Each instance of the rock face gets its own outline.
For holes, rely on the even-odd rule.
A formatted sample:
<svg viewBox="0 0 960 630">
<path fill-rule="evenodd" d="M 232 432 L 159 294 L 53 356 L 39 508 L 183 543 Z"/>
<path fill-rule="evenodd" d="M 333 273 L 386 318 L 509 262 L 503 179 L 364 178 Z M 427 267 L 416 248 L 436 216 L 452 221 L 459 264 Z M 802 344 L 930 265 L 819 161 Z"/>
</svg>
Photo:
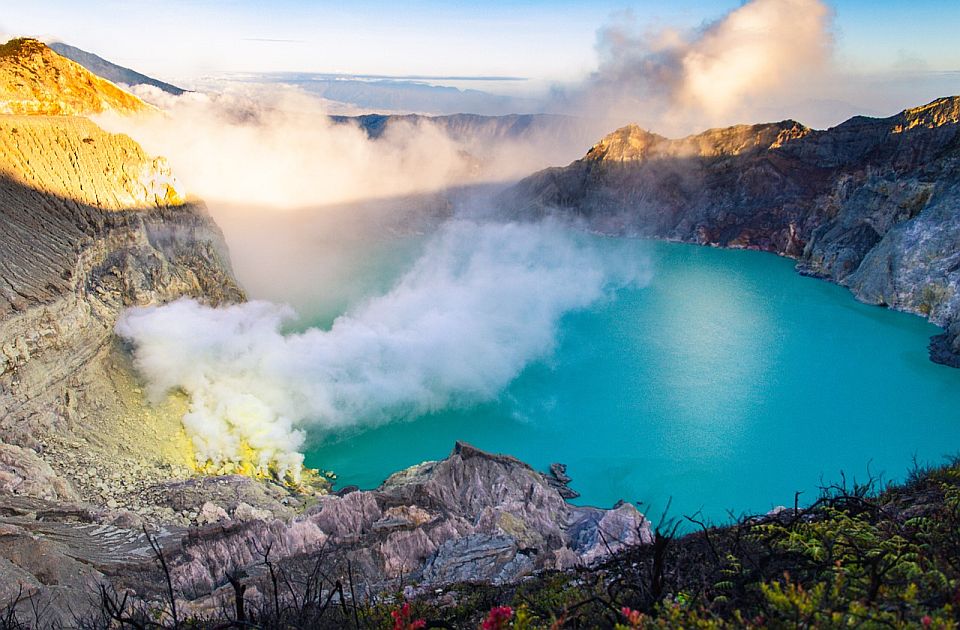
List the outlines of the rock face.
<svg viewBox="0 0 960 630">
<path fill-rule="evenodd" d="M 149 105 L 106 80 L 93 74 L 77 63 L 59 55 L 41 42 L 33 39 L 13 39 L 0 47 L 0 114 L 81 115 L 101 113 L 108 110 L 123 113 L 132 113 L 152 109 Z"/>
<path fill-rule="evenodd" d="M 857 117 L 826 131 L 811 130 L 793 121 L 718 129 L 672 141 L 632 125 L 616 131 L 594 146 L 585 157 L 564 168 L 547 169 L 524 180 L 501 198 L 501 205 L 513 216 L 534 216 L 553 212 L 575 217 L 600 232 L 680 240 L 720 246 L 759 249 L 797 258 L 801 270 L 848 286 L 860 300 L 920 314 L 948 330 L 931 343 L 931 357 L 939 362 L 960 365 L 960 101 L 960 97 L 947 98 L 883 119 Z"/>
<path fill-rule="evenodd" d="M 156 407 L 146 405 L 130 365 L 112 333 L 117 315 L 127 306 L 168 301 L 181 296 L 192 296 L 213 303 L 243 299 L 232 275 L 222 235 L 200 204 L 185 202 L 165 161 L 148 157 L 130 138 L 106 133 L 82 117 L 0 116 L 0 409 L 0 440 L 47 457 L 54 471 L 67 477 L 62 487 L 56 484 L 41 492 L 32 484 L 13 484 L 14 491 L 44 498 L 72 498 L 74 490 L 87 500 L 105 501 L 117 497 L 106 485 L 123 490 L 121 482 L 142 466 L 147 479 L 159 462 L 185 470 L 190 467 L 189 447 L 180 429 L 175 400 Z"/>
<path fill-rule="evenodd" d="M 264 550 L 269 549 L 280 562 L 314 561 L 320 549 L 331 564 L 343 567 L 348 560 L 356 580 L 372 591 L 395 587 L 400 579 L 421 589 L 459 581 L 506 582 L 539 569 L 562 569 L 593 562 L 624 547 L 652 541 L 650 523 L 629 503 L 610 510 L 574 506 L 566 502 L 547 477 L 512 457 L 487 453 L 459 442 L 449 457 L 439 462 L 427 462 L 395 474 L 376 490 L 320 497 L 318 503 L 290 522 L 236 519 L 195 530 L 181 539 L 171 561 L 177 582 L 198 592 L 210 593 L 226 585 L 226 572 L 254 575 L 262 569 Z"/>
<path fill-rule="evenodd" d="M 224 491 L 202 507 L 209 524 L 189 529 L 170 526 L 155 533 L 167 561 L 182 610 L 199 613 L 213 610 L 233 596 L 226 575 L 241 576 L 250 589 L 250 599 L 269 591 L 267 560 L 292 577 L 321 565 L 328 579 L 352 580 L 367 595 L 406 586 L 408 595 L 462 581 L 507 582 L 540 569 L 562 569 L 595 563 L 628 546 L 652 541 L 650 523 L 632 505 L 622 504 L 610 511 L 567 504 L 545 476 L 512 457 L 486 453 L 460 442 L 443 461 L 424 463 L 396 474 L 376 490 L 321 497 L 318 503 L 294 518 L 276 519 L 231 496 L 232 484 L 225 479 L 205 481 L 222 485 Z M 0 495 L 0 604 L 16 598 L 20 582 L 27 598 L 44 604 L 53 619 L 76 611 L 104 583 L 148 601 L 163 597 L 164 580 L 136 515 L 73 503 Z"/>
</svg>

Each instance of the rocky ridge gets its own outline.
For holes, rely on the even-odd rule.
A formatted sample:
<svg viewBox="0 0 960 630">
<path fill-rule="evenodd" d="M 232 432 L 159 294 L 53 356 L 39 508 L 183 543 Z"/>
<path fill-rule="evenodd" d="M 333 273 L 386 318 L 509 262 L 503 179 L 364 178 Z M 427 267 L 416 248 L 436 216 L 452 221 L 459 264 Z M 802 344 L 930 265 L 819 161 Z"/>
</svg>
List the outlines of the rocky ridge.
<svg viewBox="0 0 960 630">
<path fill-rule="evenodd" d="M 960 97 L 941 99 L 884 119 L 856 117 L 825 131 L 809 129 L 793 121 L 715 129 L 674 141 L 630 125 L 603 138 L 583 158 L 565 167 L 548 169 L 525 179 L 501 197 L 501 205 L 510 216 L 525 217 L 554 213 L 584 221 L 589 228 L 604 233 L 680 240 L 715 246 L 759 249 L 795 258 L 801 271 L 847 285 L 859 300 L 919 314 L 947 330 L 931 342 L 931 359 L 960 367 Z"/>
<path fill-rule="evenodd" d="M 99 56 L 62 42 L 53 42 L 48 45 L 56 53 L 81 65 L 95 75 L 106 79 L 116 84 L 121 84 L 129 86 L 144 85 L 150 85 L 175 96 L 183 95 L 186 90 L 111 62 Z"/>
<path fill-rule="evenodd" d="M 140 112 L 152 109 L 149 105 L 103 78 L 93 74 L 77 63 L 59 55 L 44 44 L 35 39 L 21 38 L 10 41 L 0 47 L 0 114 L 57 115 L 85 115 L 102 113 L 107 110 L 125 114 Z"/>
<path fill-rule="evenodd" d="M 319 552 L 326 571 L 347 580 L 350 571 L 355 582 L 371 594 L 407 585 L 408 595 L 463 581 L 506 583 L 538 570 L 568 568 L 593 564 L 626 547 L 652 541 L 651 525 L 632 504 L 622 503 L 610 511 L 568 504 L 549 478 L 512 457 L 487 453 L 460 442 L 446 459 L 418 465 L 392 475 L 378 489 L 326 495 L 289 522 L 221 516 L 215 523 L 194 530 L 170 548 L 172 572 L 181 591 L 201 594 L 188 603 L 197 612 L 231 601 L 233 593 L 225 576 L 242 572 L 253 586 L 266 579 L 265 554 L 269 549 L 289 571 L 306 570 L 318 561 Z M 217 513 L 215 505 L 206 507 L 209 514 Z"/>
<path fill-rule="evenodd" d="M 437 462 L 426 462 L 393 475 L 377 489 L 324 495 L 296 516 L 281 519 L 238 499 L 230 479 L 210 478 L 195 481 L 207 485 L 198 527 L 167 526 L 147 534 L 132 515 L 88 504 L 3 495 L 0 504 L 0 604 L 20 599 L 19 608 L 28 611 L 39 605 L 51 623 L 98 606 L 95 595 L 101 584 L 143 602 L 163 601 L 165 580 L 146 536 L 154 538 L 164 554 L 182 614 L 209 615 L 233 603 L 234 594 L 228 576 L 241 576 L 248 589 L 247 602 L 255 602 L 270 592 L 270 565 L 290 576 L 303 576 L 320 568 L 328 581 L 354 584 L 366 599 L 403 587 L 408 598 L 459 582 L 508 583 L 536 571 L 590 566 L 618 552 L 652 540 L 651 525 L 633 505 L 622 503 L 610 510 L 573 506 L 566 501 L 547 477 L 512 457 L 487 453 L 459 442 L 449 457 Z M 225 492 L 218 497 L 213 491 L 217 485 Z"/>
</svg>

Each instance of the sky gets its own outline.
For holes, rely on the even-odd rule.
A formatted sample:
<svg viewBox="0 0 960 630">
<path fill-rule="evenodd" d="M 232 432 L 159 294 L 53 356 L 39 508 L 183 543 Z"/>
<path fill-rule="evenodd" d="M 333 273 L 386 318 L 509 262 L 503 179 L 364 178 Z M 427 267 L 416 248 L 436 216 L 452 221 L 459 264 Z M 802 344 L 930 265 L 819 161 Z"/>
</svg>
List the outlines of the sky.
<svg viewBox="0 0 960 630">
<path fill-rule="evenodd" d="M 432 0 L 327 2 L 307 0 L 33 0 L 26 2 L 0 1 L 0 33 L 63 41 L 164 80 L 185 82 L 220 73 L 285 71 L 406 75 L 510 75 L 545 81 L 575 81 L 597 66 L 597 29 L 630 14 L 640 29 L 664 27 L 694 28 L 714 20 L 741 3 L 728 0 L 485 0 L 479 3 Z M 960 21 L 960 0 L 828 0 L 835 17 L 836 58 L 846 68 L 859 74 L 960 71 L 960 49 L 955 40 Z"/>
</svg>

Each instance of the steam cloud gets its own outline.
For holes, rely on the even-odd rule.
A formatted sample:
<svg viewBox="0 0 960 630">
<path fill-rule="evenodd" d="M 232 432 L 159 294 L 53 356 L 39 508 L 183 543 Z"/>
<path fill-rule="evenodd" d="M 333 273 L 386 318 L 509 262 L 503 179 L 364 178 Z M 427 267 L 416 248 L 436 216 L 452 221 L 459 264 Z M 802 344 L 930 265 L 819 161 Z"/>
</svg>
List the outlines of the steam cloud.
<svg viewBox="0 0 960 630">
<path fill-rule="evenodd" d="M 751 0 L 712 23 L 690 32 L 669 28 L 639 33 L 628 14 L 598 32 L 599 67 L 578 91 L 564 95 L 568 103 L 576 109 L 622 122 L 638 122 L 662 132 L 688 133 L 711 125 L 743 122 L 758 114 L 763 116 L 780 105 L 795 102 L 820 86 L 832 72 L 830 65 L 832 53 L 831 12 L 821 0 Z"/>
<path fill-rule="evenodd" d="M 555 224 L 479 224 L 456 220 L 443 228 L 427 245 L 423 255 L 389 293 L 373 299 L 337 319 L 330 330 L 311 329 L 299 334 L 282 334 L 282 324 L 294 315 L 289 308 L 257 301 L 216 309 L 188 300 L 127 311 L 115 327 L 119 335 L 135 344 L 135 360 L 154 398 L 178 387 L 190 396 L 190 410 L 183 420 L 200 462 L 240 462 L 249 447 L 256 452 L 255 466 L 297 474 L 303 460 L 304 426 L 310 422 L 325 428 L 378 423 L 493 398 L 527 365 L 552 353 L 558 322 L 565 312 L 590 306 L 618 287 L 645 282 L 649 276 L 644 261 L 635 256 L 600 252 Z"/>
<path fill-rule="evenodd" d="M 284 209 L 315 207 L 366 199 L 396 196 L 439 189 L 461 178 L 468 166 L 457 147 L 432 126 L 397 125 L 390 128 L 382 142 L 371 142 L 357 125 L 333 124 L 322 101 L 278 85 L 270 89 L 217 95 L 190 93 L 177 97 L 152 93 L 152 99 L 164 109 L 164 114 L 129 117 L 105 115 L 97 121 L 112 131 L 125 132 L 141 143 L 149 153 L 168 157 L 189 192 L 215 205 L 221 202 Z"/>
<path fill-rule="evenodd" d="M 831 12 L 821 0 L 751 0 L 712 23 L 690 32 L 671 28 L 639 33 L 627 15 L 598 32 L 599 68 L 578 88 L 557 91 L 544 106 L 544 111 L 563 111 L 576 117 L 565 124 L 519 137 L 456 137 L 434 122 L 391 123 L 382 137 L 372 141 L 357 124 L 336 124 L 328 117 L 332 104 L 286 85 L 236 87 L 217 95 L 190 93 L 175 97 L 148 86 L 138 86 L 134 91 L 160 107 L 166 114 L 128 117 L 107 114 L 97 119 L 103 127 L 132 135 L 150 154 L 167 156 L 188 191 L 207 200 L 216 217 L 220 203 L 268 208 L 303 209 L 431 192 L 466 183 L 512 180 L 546 166 L 565 163 L 584 154 L 590 143 L 622 123 L 637 122 L 662 133 L 683 134 L 710 126 L 795 113 L 796 103 L 819 89 L 832 72 Z"/>
</svg>

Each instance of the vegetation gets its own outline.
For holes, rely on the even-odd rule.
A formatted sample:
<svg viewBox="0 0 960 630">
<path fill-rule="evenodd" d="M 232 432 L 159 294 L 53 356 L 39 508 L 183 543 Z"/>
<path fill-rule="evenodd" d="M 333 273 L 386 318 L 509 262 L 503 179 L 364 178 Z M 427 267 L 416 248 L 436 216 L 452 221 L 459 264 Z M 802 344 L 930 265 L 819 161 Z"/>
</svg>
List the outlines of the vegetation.
<svg viewBox="0 0 960 630">
<path fill-rule="evenodd" d="M 14 38 L 0 45 L 0 57 L 17 56 L 31 52 L 43 46 L 35 40 L 30 38 Z"/>
<path fill-rule="evenodd" d="M 314 558 L 313 570 L 299 573 L 271 564 L 269 548 L 263 555 L 269 581 L 259 586 L 260 597 L 253 601 L 241 576 L 226 576 L 233 588 L 233 601 L 214 617 L 186 617 L 172 605 L 135 606 L 117 594 L 103 589 L 100 616 L 76 625 L 93 628 L 367 628 L 405 630 L 416 628 L 480 628 L 484 630 L 558 628 L 660 629 L 789 628 L 957 628 L 960 620 L 960 464 L 914 472 L 905 484 L 879 490 L 876 483 L 828 486 L 810 508 L 791 508 L 723 527 L 709 527 L 692 516 L 659 523 L 653 544 L 622 552 L 600 566 L 538 575 L 516 585 L 458 584 L 406 602 L 400 593 L 370 599 L 359 597 L 353 583 L 328 578 L 322 558 Z M 32 626 L 11 613 L 0 617 L 2 628 Z M 681 522 L 699 528 L 695 533 L 675 537 Z"/>
</svg>

